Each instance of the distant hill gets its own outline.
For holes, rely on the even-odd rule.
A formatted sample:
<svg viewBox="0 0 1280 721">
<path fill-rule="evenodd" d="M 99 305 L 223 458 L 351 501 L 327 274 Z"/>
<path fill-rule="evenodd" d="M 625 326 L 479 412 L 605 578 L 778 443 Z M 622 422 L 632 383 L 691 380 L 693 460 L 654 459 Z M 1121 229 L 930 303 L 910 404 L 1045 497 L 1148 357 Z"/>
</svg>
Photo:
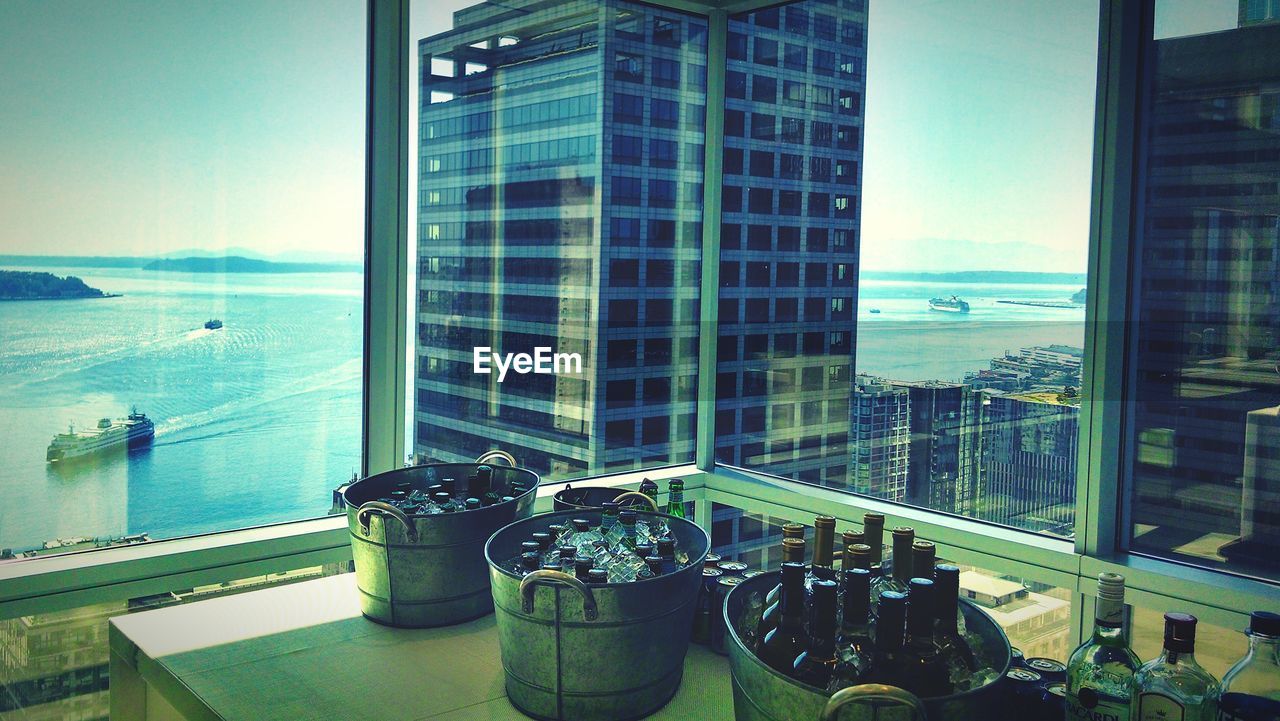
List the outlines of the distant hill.
<svg viewBox="0 0 1280 721">
<path fill-rule="evenodd" d="M 344 263 L 319 263 L 277 262 L 234 256 L 196 257 L 155 259 L 142 266 L 142 270 L 202 273 L 312 273 L 335 272 L 357 272 L 361 270 L 360 265 Z"/>
<path fill-rule="evenodd" d="M 113 297 L 100 290 L 87 285 L 80 278 L 73 276 L 60 277 L 50 273 L 4 270 L 0 270 L 0 300 L 40 300 Z"/>
<path fill-rule="evenodd" d="M 140 268 L 155 259 L 148 257 L 111 256 L 55 256 L 33 255 L 0 255 L 0 265 L 35 267 L 88 267 L 111 268 Z"/>
<path fill-rule="evenodd" d="M 876 280 L 893 280 L 919 282 L 986 283 L 1039 284 L 1081 284 L 1085 282 L 1086 276 L 1082 273 L 982 270 L 937 273 L 861 270 L 860 275 L 861 279 Z"/>
<path fill-rule="evenodd" d="M 358 262 L 326 258 L 309 261 L 303 259 L 283 261 L 275 261 L 236 255 L 209 255 L 204 251 L 190 250 L 180 257 L 170 256 L 66 256 L 44 255 L 0 255 L 0 266 L 46 267 L 143 268 L 154 270 L 181 270 L 189 272 L 360 272 L 363 266 Z M 170 267 L 147 267 L 160 262 L 168 263 L 173 262 L 185 263 L 189 261 L 208 263 L 210 269 Z M 239 270 L 241 260 L 262 264 L 265 269 Z M 230 261 L 226 269 L 219 267 L 220 262 Z"/>
<path fill-rule="evenodd" d="M 1071 301 L 1075 303 L 1084 304 L 1087 302 L 1087 288 L 1082 288 L 1071 296 Z"/>
</svg>

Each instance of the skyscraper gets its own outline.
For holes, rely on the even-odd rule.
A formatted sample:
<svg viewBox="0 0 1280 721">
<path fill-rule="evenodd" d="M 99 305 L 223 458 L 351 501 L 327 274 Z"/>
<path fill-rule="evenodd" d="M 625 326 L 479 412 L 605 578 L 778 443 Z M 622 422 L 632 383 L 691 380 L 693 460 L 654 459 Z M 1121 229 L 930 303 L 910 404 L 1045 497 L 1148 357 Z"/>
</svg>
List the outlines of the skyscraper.
<svg viewBox="0 0 1280 721">
<path fill-rule="evenodd" d="M 716 424 L 716 460 L 811 482 L 846 488 L 849 481 L 849 406 L 854 350 L 865 75 L 866 5 L 860 0 L 812 0 L 732 17 L 728 29 L 724 119 L 725 150 L 722 200 Z"/>
<path fill-rule="evenodd" d="M 1079 426 L 1079 406 L 1063 403 L 1054 392 L 1011 394 L 984 392 L 983 413 L 981 424 L 981 455 L 982 495 L 975 507 L 979 517 L 1002 524 L 1030 530 L 1069 535 L 1073 530 Z"/>
<path fill-rule="evenodd" d="M 910 504 L 957 514 L 972 515 L 980 492 L 980 448 L 981 398 L 969 385 L 933 380 L 912 382 L 894 381 L 893 385 L 908 392 L 910 413 L 909 470 L 905 501 Z"/>
<path fill-rule="evenodd" d="M 851 404 L 851 433 L 850 442 L 852 453 L 850 490 L 900 503 L 906 499 L 909 474 L 910 428 L 910 400 L 908 390 L 883 380 L 860 374 L 855 379 Z"/>
<path fill-rule="evenodd" d="M 413 447 L 420 458 L 462 461 L 494 445 L 510 450 L 533 470 L 558 477 L 693 460 L 701 262 L 720 263 L 720 331 L 717 370 L 717 457 L 723 462 L 758 466 L 805 480 L 847 484 L 850 369 L 852 365 L 866 17 L 862 0 L 816 0 L 731 19 L 724 109 L 726 144 L 721 258 L 701 257 L 707 28 L 702 19 L 620 0 L 515 1 L 457 11 L 453 30 L 421 40 L 418 344 Z M 477 374 L 473 365 L 474 348 L 530 353 L 538 346 L 582 355 L 582 374 Z"/>
<path fill-rule="evenodd" d="M 631 3 L 583 1 L 548 3 L 519 1 L 475 6 L 456 12 L 454 30 L 421 40 L 421 125 L 418 332 L 414 449 L 420 457 L 460 461 L 495 445 L 511 451 L 528 467 L 553 477 L 691 460 L 693 453 L 706 66 L 706 25 L 700 20 Z M 478 374 L 473 366 L 474 348 L 489 348 L 495 353 L 533 353 L 537 346 L 581 355 L 581 374 Z"/>
</svg>

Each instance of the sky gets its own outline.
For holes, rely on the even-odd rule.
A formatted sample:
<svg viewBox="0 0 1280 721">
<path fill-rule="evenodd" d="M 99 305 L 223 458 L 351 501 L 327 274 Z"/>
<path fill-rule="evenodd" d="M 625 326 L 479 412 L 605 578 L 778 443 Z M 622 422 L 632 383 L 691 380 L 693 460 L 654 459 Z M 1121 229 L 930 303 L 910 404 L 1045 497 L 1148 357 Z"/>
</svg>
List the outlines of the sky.
<svg viewBox="0 0 1280 721">
<path fill-rule="evenodd" d="M 0 9 L 0 226 L 0 253 L 147 255 L 197 249 L 251 248 L 265 256 L 359 258 L 363 225 L 364 3 L 357 0 L 226 0 L 192 3 L 146 0 L 2 0 Z M 1084 270 L 1088 227 L 1098 4 L 1087 0 L 871 0 L 862 213 L 862 268 L 923 270 Z M 1236 0 L 1159 0 L 1157 36 L 1230 28 Z M 415 0 L 410 16 L 413 39 L 446 29 L 460 0 Z"/>
</svg>

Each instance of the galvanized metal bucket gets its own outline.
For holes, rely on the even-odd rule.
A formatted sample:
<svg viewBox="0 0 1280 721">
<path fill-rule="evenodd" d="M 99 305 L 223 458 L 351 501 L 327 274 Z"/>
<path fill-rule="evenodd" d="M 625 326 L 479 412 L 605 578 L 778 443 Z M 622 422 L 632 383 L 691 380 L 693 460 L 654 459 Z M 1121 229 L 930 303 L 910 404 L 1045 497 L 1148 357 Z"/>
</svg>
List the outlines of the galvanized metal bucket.
<svg viewBox="0 0 1280 721">
<path fill-rule="evenodd" d="M 363 614 L 379 623 L 400 627 L 428 627 L 452 625 L 486 615 L 492 611 L 489 577 L 484 562 L 484 543 L 497 529 L 532 514 L 539 477 L 531 471 L 514 467 L 514 459 L 502 452 L 492 452 L 479 458 L 476 464 L 430 464 L 388 471 L 353 483 L 343 491 Z M 449 477 L 462 481 L 474 473 L 480 464 L 492 467 L 492 486 L 499 495 L 509 495 L 513 484 L 520 479 L 528 490 L 509 501 L 477 509 L 437 515 L 407 515 L 393 505 L 375 501 L 407 483 L 420 490 Z"/>
<path fill-rule="evenodd" d="M 778 572 L 758 575 L 741 583 L 726 598 L 723 614 L 728 631 L 728 642 L 736 721 L 880 721 L 915 719 L 921 721 L 1005 718 L 1008 698 L 1002 681 L 1011 663 L 1010 644 L 1002 629 L 980 608 L 966 599 L 960 599 L 966 627 L 982 639 L 981 655 L 996 660 L 991 666 L 1001 671 L 995 680 L 980 688 L 944 697 L 921 698 L 900 688 L 879 684 L 867 684 L 846 688 L 834 694 L 801 683 L 772 669 L 747 648 L 739 633 L 739 623 L 743 614 L 745 601 L 752 592 L 764 596 L 781 580 Z"/>
<path fill-rule="evenodd" d="M 690 565 L 675 573 L 629 583 L 585 585 L 569 574 L 542 569 L 521 578 L 502 566 L 519 554 L 521 542 L 557 523 L 567 524 L 576 517 L 599 523 L 601 511 L 580 509 L 539 515 L 510 525 L 492 536 L 486 549 L 508 699 L 520 710 L 533 718 L 558 721 L 619 721 L 643 717 L 664 706 L 679 689 L 704 559 L 711 545 L 707 532 L 688 520 L 644 511 L 637 512 L 640 520 L 661 517 L 668 524 L 680 547 L 688 550 Z"/>
<path fill-rule="evenodd" d="M 580 486 L 574 487 L 571 483 L 553 495 L 553 510 L 560 511 L 575 509 L 600 509 L 605 502 L 618 502 L 627 506 L 636 505 L 653 507 L 653 503 L 644 494 L 620 488 L 593 486 Z"/>
</svg>

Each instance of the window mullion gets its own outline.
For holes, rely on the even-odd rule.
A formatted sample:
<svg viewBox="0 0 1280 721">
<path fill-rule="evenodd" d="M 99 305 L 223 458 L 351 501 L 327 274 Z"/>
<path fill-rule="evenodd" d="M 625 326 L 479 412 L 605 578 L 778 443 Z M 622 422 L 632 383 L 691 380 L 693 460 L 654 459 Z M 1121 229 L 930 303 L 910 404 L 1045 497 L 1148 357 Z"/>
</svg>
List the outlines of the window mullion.
<svg viewBox="0 0 1280 721">
<path fill-rule="evenodd" d="M 701 277 L 699 327 L 699 366 L 697 396 L 697 436 L 695 462 L 698 468 L 709 472 L 714 469 L 715 430 L 715 385 L 717 356 L 721 199 L 723 170 L 725 76 L 728 15 L 723 11 L 712 11 L 707 15 L 708 39 L 704 169 L 703 224 L 700 273 Z"/>
</svg>

